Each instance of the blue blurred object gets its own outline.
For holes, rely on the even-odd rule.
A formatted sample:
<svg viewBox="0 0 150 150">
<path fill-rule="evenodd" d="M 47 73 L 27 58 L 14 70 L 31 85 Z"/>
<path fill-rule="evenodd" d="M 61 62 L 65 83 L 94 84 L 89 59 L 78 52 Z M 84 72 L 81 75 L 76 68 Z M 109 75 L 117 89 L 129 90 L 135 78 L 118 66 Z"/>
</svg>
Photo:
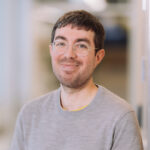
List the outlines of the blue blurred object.
<svg viewBox="0 0 150 150">
<path fill-rule="evenodd" d="M 115 26 L 109 26 L 105 27 L 106 36 L 105 43 L 111 43 L 122 44 L 126 44 L 127 38 L 127 34 L 125 29 L 123 29 L 123 27 L 119 25 L 116 24 Z"/>
</svg>

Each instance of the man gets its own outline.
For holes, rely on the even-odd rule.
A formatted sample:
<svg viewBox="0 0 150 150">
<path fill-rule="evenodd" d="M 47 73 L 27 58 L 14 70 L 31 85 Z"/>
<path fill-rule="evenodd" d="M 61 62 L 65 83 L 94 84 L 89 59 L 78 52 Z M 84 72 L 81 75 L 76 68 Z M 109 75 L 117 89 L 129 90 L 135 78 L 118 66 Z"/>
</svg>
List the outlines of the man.
<svg viewBox="0 0 150 150">
<path fill-rule="evenodd" d="M 126 102 L 100 85 L 96 85 L 93 81 L 92 74 L 96 67 L 102 60 L 105 54 L 103 47 L 104 39 L 104 29 L 98 19 L 86 11 L 81 10 L 79 11 L 74 11 L 66 13 L 65 15 L 58 19 L 52 31 L 51 39 L 51 43 L 49 47 L 52 63 L 53 71 L 60 83 L 60 88 L 43 96 L 32 102 L 24 106 L 18 117 L 16 128 L 11 146 L 11 150 L 143 150 L 143 149 L 139 126 L 133 110 Z"/>
</svg>

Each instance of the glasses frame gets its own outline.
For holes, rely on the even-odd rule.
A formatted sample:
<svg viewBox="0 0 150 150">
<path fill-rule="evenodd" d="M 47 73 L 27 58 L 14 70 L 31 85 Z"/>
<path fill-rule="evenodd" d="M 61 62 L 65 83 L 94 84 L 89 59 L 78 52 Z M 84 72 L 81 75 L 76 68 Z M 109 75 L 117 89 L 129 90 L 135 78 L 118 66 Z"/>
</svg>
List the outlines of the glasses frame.
<svg viewBox="0 0 150 150">
<path fill-rule="evenodd" d="M 91 52 L 92 49 L 90 45 L 88 45 L 88 48 L 87 53 L 83 54 L 84 53 L 78 53 L 76 52 L 76 48 L 75 47 L 77 43 L 78 43 L 80 42 L 76 42 L 76 43 L 72 45 L 72 49 L 74 53 L 78 56 L 87 56 L 90 50 Z M 68 49 L 70 45 L 66 42 L 64 42 L 68 45 L 66 45 L 66 49 L 63 51 L 59 51 L 61 52 L 57 51 L 58 52 L 60 53 L 58 54 L 64 54 Z M 55 41 L 51 43 L 52 48 L 55 52 L 56 50 L 54 49 L 56 49 L 55 46 L 55 42 L 57 41 Z M 97 50 L 99 48 L 94 48 L 94 50 Z"/>
</svg>

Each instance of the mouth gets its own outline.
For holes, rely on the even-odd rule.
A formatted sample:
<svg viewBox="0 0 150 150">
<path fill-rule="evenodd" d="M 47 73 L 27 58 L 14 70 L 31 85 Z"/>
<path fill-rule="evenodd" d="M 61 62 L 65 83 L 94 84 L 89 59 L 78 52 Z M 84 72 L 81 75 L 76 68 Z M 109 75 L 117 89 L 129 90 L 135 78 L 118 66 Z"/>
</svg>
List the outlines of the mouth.
<svg viewBox="0 0 150 150">
<path fill-rule="evenodd" d="M 61 63 L 62 69 L 64 71 L 69 73 L 70 71 L 70 73 L 75 71 L 78 67 L 79 65 L 75 63 Z"/>
<path fill-rule="evenodd" d="M 68 62 L 64 62 L 60 64 L 62 69 L 62 71 L 63 71 L 68 74 L 72 73 L 76 71 L 78 69 L 79 65 L 78 63 Z"/>
<path fill-rule="evenodd" d="M 65 58 L 61 60 L 60 61 L 59 63 L 62 71 L 68 74 L 70 74 L 74 72 L 78 69 L 80 68 L 78 67 L 82 64 L 81 63 L 80 61 L 68 59 Z"/>
</svg>

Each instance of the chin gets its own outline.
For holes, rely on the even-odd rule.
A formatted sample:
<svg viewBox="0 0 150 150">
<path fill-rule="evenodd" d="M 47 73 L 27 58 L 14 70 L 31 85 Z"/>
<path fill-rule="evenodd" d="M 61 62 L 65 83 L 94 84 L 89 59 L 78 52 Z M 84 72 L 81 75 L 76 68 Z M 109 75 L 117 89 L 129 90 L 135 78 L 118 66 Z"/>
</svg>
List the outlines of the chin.
<svg viewBox="0 0 150 150">
<path fill-rule="evenodd" d="M 72 80 L 72 82 L 70 78 L 70 80 L 59 80 L 60 83 L 64 86 L 70 88 L 74 88 L 75 89 L 83 87 L 87 84 L 90 79 L 89 77 L 88 79 L 84 80 L 79 80 L 81 79 Z"/>
</svg>

